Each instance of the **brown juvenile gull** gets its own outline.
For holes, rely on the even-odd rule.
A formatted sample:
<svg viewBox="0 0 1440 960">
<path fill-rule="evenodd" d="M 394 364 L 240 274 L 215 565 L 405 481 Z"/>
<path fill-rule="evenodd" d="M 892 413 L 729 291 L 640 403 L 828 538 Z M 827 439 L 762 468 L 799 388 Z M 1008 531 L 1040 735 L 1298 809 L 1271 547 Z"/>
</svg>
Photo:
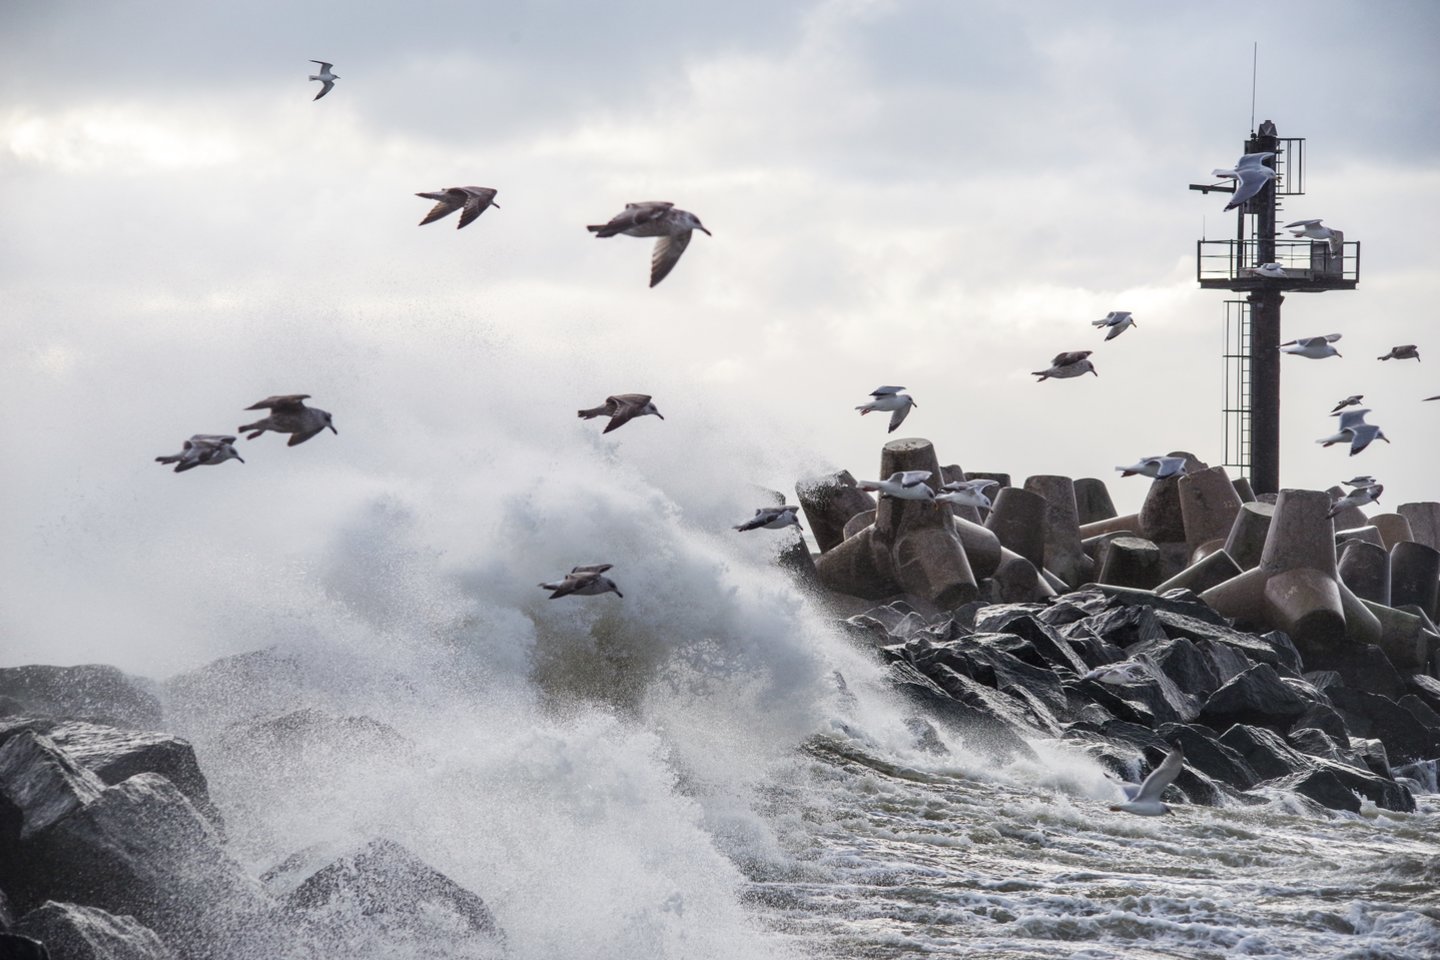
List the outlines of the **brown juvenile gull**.
<svg viewBox="0 0 1440 960">
<path fill-rule="evenodd" d="M 1184 755 L 1181 746 L 1174 745 L 1163 761 L 1140 785 L 1126 784 L 1122 786 L 1127 802 L 1109 806 L 1110 811 L 1126 812 L 1144 816 L 1160 816 L 1171 812 L 1171 808 L 1159 800 L 1160 796 L 1179 774 L 1184 767 Z"/>
<path fill-rule="evenodd" d="M 585 419 L 590 419 L 603 416 L 609 417 L 610 421 L 602 433 L 608 433 L 624 425 L 637 416 L 654 415 L 665 420 L 651 400 L 651 395 L 637 394 L 622 394 L 607 397 L 604 403 L 598 407 L 578 410 L 578 417 Z"/>
<path fill-rule="evenodd" d="M 612 592 L 623 599 L 623 595 L 613 580 L 603 576 L 604 572 L 612 568 L 613 564 L 598 564 L 580 565 L 573 568 L 571 572 L 559 580 L 538 584 L 543 589 L 553 591 L 549 599 L 555 599 L 569 595 L 592 596 Z"/>
<path fill-rule="evenodd" d="M 244 462 L 233 445 L 238 437 L 231 435 L 194 435 L 185 441 L 181 452 L 175 455 L 156 457 L 156 462 L 165 464 L 176 463 L 175 472 L 183 472 L 202 465 L 216 465 L 230 459 L 235 459 Z"/>
<path fill-rule="evenodd" d="M 1093 351 L 1085 350 L 1067 352 L 1059 354 L 1053 359 L 1051 367 L 1043 371 L 1033 371 L 1032 374 L 1038 376 L 1041 383 L 1048 378 L 1060 379 L 1078 377 L 1088 372 L 1098 376 L 1091 361 L 1087 359 Z"/>
<path fill-rule="evenodd" d="M 1337 403 L 1337 405 L 1332 409 L 1331 414 L 1336 413 L 1345 408 L 1351 406 L 1358 406 L 1362 400 L 1364 395 L 1350 395 Z"/>
<path fill-rule="evenodd" d="M 271 409 L 271 415 L 251 424 L 239 426 L 240 431 L 254 431 L 247 434 L 247 439 L 254 439 L 266 431 L 292 434 L 287 445 L 294 446 L 304 442 L 327 428 L 338 435 L 329 412 L 316 408 L 308 407 L 302 402 L 311 395 L 280 395 L 267 398 L 246 408 L 248 410 Z"/>
<path fill-rule="evenodd" d="M 492 188 L 475 186 L 445 188 L 434 192 L 420 192 L 415 196 L 438 201 L 435 205 L 418 225 L 424 225 L 443 218 L 457 210 L 464 209 L 456 229 L 461 229 L 473 221 L 490 206 L 500 207 L 494 200 L 498 190 Z"/>
<path fill-rule="evenodd" d="M 322 88 L 312 100 L 318 100 L 330 92 L 334 85 L 334 81 L 340 78 L 332 73 L 333 64 L 313 59 L 309 62 L 320 64 L 321 70 L 318 75 L 310 75 L 308 79 L 312 81 L 320 81 L 324 84 Z"/>
<path fill-rule="evenodd" d="M 860 411 L 862 416 L 873 411 L 893 411 L 887 432 L 894 432 L 907 417 L 912 407 L 918 406 L 910 395 L 899 392 L 906 388 L 897 386 L 880 386 L 870 394 L 874 399 L 868 403 L 854 408 Z"/>
<path fill-rule="evenodd" d="M 637 237 L 658 237 L 652 255 L 650 287 L 654 287 L 669 274 L 688 245 L 695 228 L 712 235 L 694 214 L 674 207 L 673 203 L 651 201 L 626 204 L 625 209 L 604 225 L 590 225 L 586 228 L 600 239 L 621 234 Z"/>
<path fill-rule="evenodd" d="M 758 529 L 779 529 L 792 525 L 799 526 L 798 513 L 799 505 L 787 505 L 780 507 L 763 507 L 756 510 L 754 517 L 744 523 L 733 526 L 735 530 L 743 532 Z"/>
<path fill-rule="evenodd" d="M 1390 351 L 1386 355 L 1378 357 L 1379 360 L 1402 359 L 1414 359 L 1418 362 L 1420 358 L 1417 345 L 1413 344 L 1406 344 L 1392 347 Z"/>
</svg>

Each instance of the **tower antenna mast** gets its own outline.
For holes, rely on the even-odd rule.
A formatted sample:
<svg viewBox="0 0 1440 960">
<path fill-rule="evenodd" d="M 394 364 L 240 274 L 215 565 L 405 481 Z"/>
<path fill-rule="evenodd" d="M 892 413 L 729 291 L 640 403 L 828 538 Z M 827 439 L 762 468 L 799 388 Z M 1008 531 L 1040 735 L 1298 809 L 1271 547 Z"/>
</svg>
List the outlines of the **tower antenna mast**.
<svg viewBox="0 0 1440 960">
<path fill-rule="evenodd" d="M 1250 129 L 1253 136 L 1255 129 L 1255 111 L 1258 65 L 1258 41 L 1252 41 L 1252 101 L 1251 108 Z"/>
</svg>

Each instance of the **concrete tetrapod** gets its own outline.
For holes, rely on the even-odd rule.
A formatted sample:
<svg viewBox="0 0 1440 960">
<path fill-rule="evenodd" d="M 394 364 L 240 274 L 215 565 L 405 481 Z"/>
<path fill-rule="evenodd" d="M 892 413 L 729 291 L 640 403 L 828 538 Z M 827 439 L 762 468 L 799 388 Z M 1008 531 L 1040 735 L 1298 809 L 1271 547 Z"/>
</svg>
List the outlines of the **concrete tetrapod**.
<svg viewBox="0 0 1440 960">
<path fill-rule="evenodd" d="M 1259 564 L 1274 512 L 1274 505 L 1255 501 L 1243 503 L 1237 512 L 1224 548 L 1238 566 L 1245 570 L 1252 569 Z"/>
<path fill-rule="evenodd" d="M 1242 503 L 1224 468 L 1219 466 L 1186 474 L 1178 479 L 1178 494 L 1187 548 L 1192 556 L 1203 545 L 1215 540 L 1225 541 L 1231 531 Z"/>
<path fill-rule="evenodd" d="M 1437 617 L 1437 605 L 1440 601 L 1440 551 L 1412 540 L 1395 544 L 1390 550 L 1390 599 L 1394 606 L 1417 605 L 1433 620 Z"/>
<path fill-rule="evenodd" d="M 1339 548 L 1338 572 L 1342 582 L 1363 600 L 1386 606 L 1390 605 L 1390 555 L 1382 546 L 1360 539 L 1348 539 Z"/>
<path fill-rule="evenodd" d="M 1393 549 L 1397 544 L 1405 542 L 1413 542 L 1415 538 L 1408 521 L 1405 517 L 1397 513 L 1380 513 L 1369 518 L 1369 523 L 1378 530 L 1387 549 Z"/>
<path fill-rule="evenodd" d="M 948 504 L 881 497 L 874 522 L 820 557 L 816 567 L 822 582 L 832 590 L 875 600 L 898 593 L 910 594 L 941 607 L 953 607 L 977 598 L 979 590 Z M 937 482 L 942 474 L 932 443 L 921 438 L 892 440 L 883 447 L 879 477 L 886 478 L 899 471 L 929 470 L 932 482 Z"/>
<path fill-rule="evenodd" d="M 1073 484 L 1079 523 L 1083 525 L 1116 517 L 1117 513 L 1105 482 L 1097 478 L 1079 478 Z"/>
<path fill-rule="evenodd" d="M 855 515 L 875 508 L 874 499 L 867 493 L 859 489 L 853 476 L 847 471 L 842 470 L 835 473 L 801 480 L 796 485 L 797 496 L 818 546 L 822 552 L 830 550 L 843 540 L 845 524 Z"/>
<path fill-rule="evenodd" d="M 1413 540 L 1440 551 L 1440 502 L 1432 501 L 1423 501 L 1403 504 L 1398 507 L 1398 512 L 1410 522 Z"/>
<path fill-rule="evenodd" d="M 1081 548 L 1078 513 L 1073 480 L 1066 476 L 1040 475 L 1026 478 L 1024 489 L 1041 496 L 1046 501 L 1044 566 L 1073 588 L 1089 579 L 1093 571 L 1093 563 Z"/>
<path fill-rule="evenodd" d="M 1045 520 L 1048 504 L 1042 496 L 1030 491 L 1013 487 L 1005 487 L 993 498 L 994 506 L 984 525 L 997 536 L 1002 546 L 1023 556 L 1038 569 L 1044 565 L 1045 541 Z"/>
<path fill-rule="evenodd" d="M 1101 553 L 1101 568 L 1097 581 L 1104 584 L 1141 589 L 1153 589 L 1163 580 L 1160 551 L 1153 542 L 1138 537 L 1120 536 L 1108 541 Z"/>
<path fill-rule="evenodd" d="M 1378 643 L 1381 631 L 1379 621 L 1338 578 L 1333 525 L 1327 517 L 1331 501 L 1326 491 L 1287 489 L 1280 492 L 1258 566 L 1205 591 L 1200 598 L 1222 614 L 1245 623 L 1286 632 L 1308 662 L 1327 658 L 1349 642 Z"/>
</svg>

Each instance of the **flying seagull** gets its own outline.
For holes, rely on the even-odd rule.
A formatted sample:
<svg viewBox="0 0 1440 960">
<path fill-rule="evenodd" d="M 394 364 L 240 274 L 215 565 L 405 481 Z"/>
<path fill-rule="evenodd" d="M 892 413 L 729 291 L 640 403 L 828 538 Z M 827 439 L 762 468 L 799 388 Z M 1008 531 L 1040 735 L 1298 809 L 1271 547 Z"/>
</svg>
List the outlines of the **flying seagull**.
<svg viewBox="0 0 1440 960">
<path fill-rule="evenodd" d="M 1098 376 L 1091 361 L 1087 359 L 1093 351 L 1086 350 L 1066 352 L 1058 354 L 1053 360 L 1050 368 L 1043 371 L 1033 371 L 1032 374 L 1039 377 L 1038 383 L 1048 378 L 1060 379 L 1078 377 L 1088 372 Z"/>
<path fill-rule="evenodd" d="M 794 505 L 789 505 L 780 507 L 768 507 L 758 508 L 751 519 L 733 527 L 738 531 L 748 531 L 758 529 L 780 529 L 787 526 L 799 526 L 798 513 L 799 507 Z"/>
<path fill-rule="evenodd" d="M 622 599 L 623 595 L 614 581 L 602 575 L 614 565 L 606 563 L 576 566 L 560 580 L 538 584 L 543 589 L 553 591 L 549 599 L 555 599 L 569 595 L 592 596 L 612 592 Z"/>
<path fill-rule="evenodd" d="M 1377 425 L 1365 423 L 1365 415 L 1372 411 L 1366 408 L 1356 410 L 1347 410 L 1338 414 L 1331 414 L 1340 417 L 1340 429 L 1335 435 L 1315 441 L 1325 447 L 1341 443 L 1351 443 L 1350 455 L 1354 456 L 1362 451 L 1377 438 L 1390 442 Z"/>
<path fill-rule="evenodd" d="M 1144 816 L 1160 816 L 1171 812 L 1171 808 L 1158 799 L 1184 768 L 1184 756 L 1182 748 L 1177 745 L 1172 748 L 1163 761 L 1140 785 L 1124 784 L 1123 789 L 1127 802 L 1109 806 L 1110 811 L 1131 813 Z"/>
<path fill-rule="evenodd" d="M 1336 254 L 1341 252 L 1343 243 L 1341 233 L 1328 227 L 1323 226 L 1321 219 L 1310 219 L 1296 221 L 1286 224 L 1285 228 L 1290 230 L 1293 236 L 1328 241 L 1331 253 Z"/>
<path fill-rule="evenodd" d="M 874 411 L 893 411 L 887 432 L 893 432 L 901 425 L 908 415 L 912 407 L 918 406 L 910 395 L 899 392 L 907 388 L 896 386 L 880 386 L 869 394 L 874 398 L 871 402 L 856 407 L 862 416 Z"/>
<path fill-rule="evenodd" d="M 310 60 L 310 62 L 319 64 L 321 68 L 320 73 L 315 75 L 310 75 L 308 79 L 312 81 L 320 81 L 324 84 L 322 88 L 312 100 L 318 100 L 330 92 L 334 85 L 334 81 L 340 78 L 332 73 L 332 63 L 316 60 Z"/>
<path fill-rule="evenodd" d="M 1383 491 L 1383 485 L 1376 483 L 1358 487 L 1349 494 L 1335 499 L 1330 510 L 1327 514 L 1327 518 L 1333 518 L 1344 509 L 1351 507 L 1359 507 L 1369 503 L 1376 502 Z"/>
<path fill-rule="evenodd" d="M 247 434 L 247 439 L 254 439 L 267 431 L 291 434 L 287 446 L 294 446 L 304 442 L 328 428 L 338 435 L 329 412 L 317 408 L 307 407 L 303 402 L 311 395 L 276 395 L 256 403 L 244 409 L 249 410 L 270 409 L 270 415 L 252 424 L 243 425 L 238 428 L 241 432 L 254 431 Z"/>
<path fill-rule="evenodd" d="M 1163 479 L 1187 473 L 1185 457 L 1176 457 L 1148 456 L 1129 466 L 1118 466 L 1114 469 L 1122 472 L 1122 478 L 1140 474 L 1153 479 Z"/>
<path fill-rule="evenodd" d="M 593 408 L 578 410 L 578 416 L 586 420 L 602 416 L 611 418 L 602 433 L 607 433 L 617 429 L 637 416 L 654 415 L 661 419 L 665 419 L 652 402 L 651 395 L 637 394 L 623 394 L 608 396 L 602 405 Z"/>
<path fill-rule="evenodd" d="M 1420 358 L 1417 345 L 1413 344 L 1406 344 L 1392 347 L 1386 355 L 1378 357 L 1379 360 L 1402 359 L 1414 359 L 1418 362 Z"/>
<path fill-rule="evenodd" d="M 1129 311 L 1110 311 L 1106 317 L 1099 320 L 1092 321 L 1092 326 L 1107 328 L 1108 332 L 1105 338 L 1106 342 L 1122 334 L 1125 329 L 1136 325 Z"/>
<path fill-rule="evenodd" d="M 1237 179 L 1236 187 L 1225 209 L 1226 211 L 1236 208 L 1259 193 L 1275 176 L 1274 169 L 1264 165 L 1264 161 L 1275 156 L 1274 152 L 1260 152 L 1243 155 L 1233 169 L 1218 168 L 1213 171 L 1214 176 L 1224 178 Z"/>
<path fill-rule="evenodd" d="M 991 486 L 998 486 L 998 481 L 990 479 L 974 479 L 948 482 L 942 486 L 942 492 L 935 495 L 936 500 L 960 506 L 970 506 L 988 509 L 992 508 L 992 502 L 986 491 Z"/>
<path fill-rule="evenodd" d="M 1279 348 L 1283 352 L 1313 359 L 1321 359 L 1332 356 L 1342 356 L 1332 344 L 1343 336 L 1336 333 L 1327 335 L 1302 338 L 1282 343 Z"/>
<path fill-rule="evenodd" d="M 893 473 L 888 479 L 881 481 L 859 481 L 857 485 L 860 490 L 874 491 L 896 499 L 933 501 L 935 497 L 934 491 L 924 482 L 932 476 L 931 471 L 905 471 Z"/>
<path fill-rule="evenodd" d="M 1342 481 L 1343 485 L 1355 488 L 1364 487 L 1373 485 L 1377 482 L 1375 477 L 1368 475 L 1358 475 L 1350 480 Z"/>
<path fill-rule="evenodd" d="M 672 202 L 653 202 L 626 203 L 625 209 L 604 225 L 589 225 L 587 229 L 601 239 L 621 234 L 637 237 L 658 237 L 652 255 L 650 287 L 656 286 L 671 272 L 688 245 L 695 229 L 711 235 L 694 214 L 674 207 Z"/>
<path fill-rule="evenodd" d="M 1362 400 L 1364 395 L 1350 395 L 1337 403 L 1330 413 L 1334 414 L 1347 407 L 1359 405 Z"/>
<path fill-rule="evenodd" d="M 244 462 L 233 445 L 238 437 L 231 435 L 194 435 L 183 443 L 182 451 L 175 455 L 156 457 L 155 461 L 164 464 L 176 463 L 175 473 L 183 472 L 202 465 L 216 465 L 230 459 L 238 460 Z"/>
<path fill-rule="evenodd" d="M 488 207 L 493 206 L 498 209 L 499 205 L 493 200 L 498 191 L 492 188 L 475 186 L 445 188 L 441 191 L 416 193 L 416 196 L 437 201 L 435 205 L 418 225 L 424 225 L 443 218 L 460 209 L 464 211 L 459 220 L 457 229 L 463 228 L 481 215 Z"/>
</svg>

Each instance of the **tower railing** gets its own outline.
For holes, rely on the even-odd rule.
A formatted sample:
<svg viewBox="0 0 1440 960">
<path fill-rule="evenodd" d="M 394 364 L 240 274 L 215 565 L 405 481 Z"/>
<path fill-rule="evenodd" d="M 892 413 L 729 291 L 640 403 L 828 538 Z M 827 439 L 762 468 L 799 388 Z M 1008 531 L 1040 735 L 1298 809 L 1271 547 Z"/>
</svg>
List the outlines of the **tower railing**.
<svg viewBox="0 0 1440 960">
<path fill-rule="evenodd" d="M 1352 289 L 1358 284 L 1360 268 L 1360 243 L 1344 242 L 1339 252 L 1332 252 L 1329 242 L 1306 239 L 1274 240 L 1274 262 L 1284 269 L 1286 277 L 1273 280 L 1258 273 L 1260 239 L 1249 238 L 1236 240 L 1197 240 L 1197 280 L 1202 288 L 1222 289 L 1238 291 L 1274 287 L 1295 291 L 1342 289 Z"/>
</svg>

